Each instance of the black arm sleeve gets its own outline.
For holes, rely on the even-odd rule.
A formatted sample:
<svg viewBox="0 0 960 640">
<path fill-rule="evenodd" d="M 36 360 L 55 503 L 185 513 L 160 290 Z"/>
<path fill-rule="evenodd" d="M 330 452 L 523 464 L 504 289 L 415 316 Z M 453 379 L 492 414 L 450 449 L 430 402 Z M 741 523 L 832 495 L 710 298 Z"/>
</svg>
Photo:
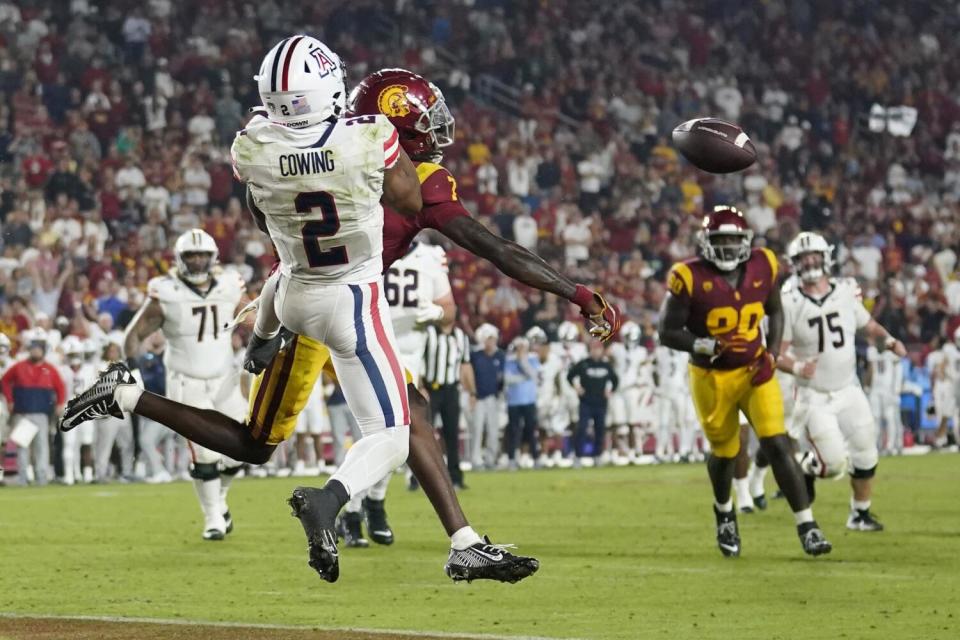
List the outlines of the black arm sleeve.
<svg viewBox="0 0 960 640">
<path fill-rule="evenodd" d="M 668 293 L 661 308 L 658 330 L 661 344 L 672 349 L 681 351 L 692 352 L 696 336 L 687 329 L 686 325 L 690 311 L 688 303 L 684 300 Z"/>
</svg>

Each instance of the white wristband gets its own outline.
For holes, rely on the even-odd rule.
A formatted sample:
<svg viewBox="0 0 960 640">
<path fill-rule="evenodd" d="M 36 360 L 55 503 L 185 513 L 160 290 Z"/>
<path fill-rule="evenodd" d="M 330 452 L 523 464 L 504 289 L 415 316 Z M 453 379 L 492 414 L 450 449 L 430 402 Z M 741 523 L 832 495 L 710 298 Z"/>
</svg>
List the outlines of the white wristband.
<svg viewBox="0 0 960 640">
<path fill-rule="evenodd" d="M 698 338 L 694 340 L 693 347 L 693 353 L 703 355 L 711 356 L 715 354 L 717 342 L 714 338 Z"/>
</svg>

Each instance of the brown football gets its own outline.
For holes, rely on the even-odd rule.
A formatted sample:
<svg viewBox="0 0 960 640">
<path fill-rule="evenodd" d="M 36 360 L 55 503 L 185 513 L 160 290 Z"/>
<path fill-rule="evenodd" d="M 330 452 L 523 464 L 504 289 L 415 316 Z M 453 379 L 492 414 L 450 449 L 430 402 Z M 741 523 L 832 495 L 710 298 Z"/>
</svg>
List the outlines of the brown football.
<svg viewBox="0 0 960 640">
<path fill-rule="evenodd" d="M 757 159 L 756 148 L 745 132 L 737 125 L 715 118 L 695 118 L 679 125 L 672 131 L 672 138 L 675 146 L 687 160 L 700 169 L 711 173 L 724 174 L 743 170 L 752 165 Z"/>
</svg>

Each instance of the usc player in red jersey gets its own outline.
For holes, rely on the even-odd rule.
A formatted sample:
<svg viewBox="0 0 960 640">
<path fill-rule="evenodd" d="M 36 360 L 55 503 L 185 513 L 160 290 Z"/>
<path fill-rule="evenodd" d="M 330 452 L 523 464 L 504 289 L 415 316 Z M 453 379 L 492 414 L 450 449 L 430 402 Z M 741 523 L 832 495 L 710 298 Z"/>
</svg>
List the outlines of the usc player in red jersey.
<svg viewBox="0 0 960 640">
<path fill-rule="evenodd" d="M 384 206 L 383 249 L 384 270 L 407 253 L 415 236 L 423 229 L 435 229 L 474 254 L 488 260 L 507 275 L 523 283 L 563 297 L 579 306 L 593 336 L 605 342 L 615 335 L 621 324 L 621 312 L 596 292 L 577 284 L 519 245 L 492 234 L 468 213 L 457 197 L 455 177 L 437 163 L 442 157 L 442 149 L 453 142 L 454 121 L 438 88 L 420 76 L 402 69 L 385 69 L 369 75 L 350 94 L 347 116 L 354 118 L 383 112 L 397 128 L 400 144 L 414 162 L 421 185 L 423 208 L 416 217 L 404 216 Z M 250 391 L 250 413 L 243 424 L 217 412 L 197 410 L 144 391 L 131 411 L 160 422 L 193 441 L 238 460 L 258 464 L 268 460 L 276 446 L 292 435 L 298 414 L 303 410 L 316 380 L 330 360 L 327 348 L 316 340 L 282 333 L 272 340 L 251 339 L 244 368 L 258 375 Z M 411 424 L 408 462 L 452 541 L 445 570 L 453 580 L 491 579 L 513 583 L 534 573 L 540 565 L 536 559 L 515 555 L 479 536 L 469 525 L 458 501 L 428 414 L 428 404 L 413 384 L 408 385 Z M 68 411 L 69 429 L 94 415 L 93 410 L 121 410 L 112 396 L 118 385 L 116 377 L 102 376 L 98 384 L 76 399 Z M 313 499 L 326 489 L 297 488 L 307 503 L 294 506 L 311 542 L 331 526 L 340 506 L 328 509 L 329 499 Z M 311 563 L 325 580 L 334 582 L 339 574 L 337 554 L 325 554 L 322 566 L 316 565 L 311 550 Z M 266 231 L 265 220 L 248 193 L 247 203 L 260 229 Z M 119 375 L 121 387 L 129 382 L 126 375 Z"/>
<path fill-rule="evenodd" d="M 783 400 L 774 373 L 784 322 L 778 283 L 778 261 L 773 252 L 765 248 L 751 249 L 753 234 L 741 213 L 731 206 L 718 206 L 704 217 L 699 239 L 702 256 L 673 265 L 668 276 L 668 293 L 662 308 L 659 329 L 660 341 L 667 347 L 692 353 L 689 368 L 690 385 L 697 413 L 712 450 L 708 462 L 708 472 L 713 487 L 718 546 L 725 557 L 738 557 L 741 544 L 731 497 L 731 485 L 740 442 L 739 411 L 744 413 L 758 436 L 761 447 L 773 466 L 774 474 L 793 511 L 803 549 L 812 556 L 828 553 L 832 548 L 814 520 L 802 472 L 792 456 L 791 445 L 784 426 Z M 768 323 L 765 347 L 761 323 L 766 316 Z"/>
</svg>

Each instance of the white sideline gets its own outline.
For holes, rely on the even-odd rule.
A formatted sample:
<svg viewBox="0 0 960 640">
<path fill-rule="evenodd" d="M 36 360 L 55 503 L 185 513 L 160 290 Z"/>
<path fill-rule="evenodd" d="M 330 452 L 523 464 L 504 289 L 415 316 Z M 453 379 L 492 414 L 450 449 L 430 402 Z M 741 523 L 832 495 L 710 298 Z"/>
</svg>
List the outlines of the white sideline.
<svg viewBox="0 0 960 640">
<path fill-rule="evenodd" d="M 577 638 L 558 638 L 541 636 L 485 634 L 393 629 L 384 629 L 353 627 L 331 627 L 315 625 L 296 625 L 257 623 L 221 622 L 200 620 L 115 616 L 70 615 L 0 612 L 0 619 L 40 619 L 84 621 L 115 623 L 148 624 L 190 626 L 206 626 L 224 628 L 246 628 L 272 630 L 321 631 L 337 631 L 370 634 L 385 634 L 419 636 L 425 638 L 460 638 L 472 640 L 586 640 Z"/>
</svg>

